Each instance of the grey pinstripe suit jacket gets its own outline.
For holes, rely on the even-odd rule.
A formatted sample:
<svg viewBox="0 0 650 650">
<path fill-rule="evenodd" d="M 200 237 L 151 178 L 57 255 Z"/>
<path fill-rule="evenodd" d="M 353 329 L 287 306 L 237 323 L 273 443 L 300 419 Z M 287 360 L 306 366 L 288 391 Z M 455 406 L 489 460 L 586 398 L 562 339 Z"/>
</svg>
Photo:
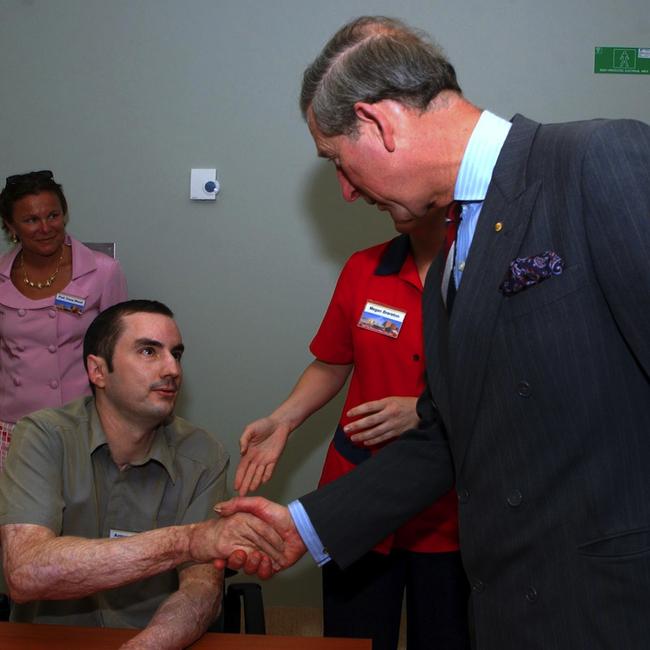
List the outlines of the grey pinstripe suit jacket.
<svg viewBox="0 0 650 650">
<path fill-rule="evenodd" d="M 471 584 L 477 650 L 557 650 L 638 649 L 650 647 L 650 127 L 639 122 L 600 120 L 543 126 L 517 115 L 494 171 L 449 323 L 441 302 L 437 264 L 430 271 L 424 298 L 428 390 L 417 403 L 423 423 L 347 476 L 301 499 L 329 553 L 342 567 L 350 564 L 375 542 L 455 485 L 459 495 L 462 555 Z M 512 259 L 548 250 L 556 251 L 566 264 L 563 273 L 509 297 L 497 290 Z"/>
</svg>

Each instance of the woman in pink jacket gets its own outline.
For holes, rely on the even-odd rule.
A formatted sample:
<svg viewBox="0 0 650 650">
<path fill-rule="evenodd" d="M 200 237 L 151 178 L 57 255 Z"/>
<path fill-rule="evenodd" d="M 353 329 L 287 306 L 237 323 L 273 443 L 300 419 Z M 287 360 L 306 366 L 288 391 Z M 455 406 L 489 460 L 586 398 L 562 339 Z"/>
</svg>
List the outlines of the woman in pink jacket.
<svg viewBox="0 0 650 650">
<path fill-rule="evenodd" d="M 87 327 L 100 311 L 126 298 L 126 282 L 119 263 L 108 256 L 91 250 L 66 233 L 67 203 L 61 187 L 54 179 L 51 171 L 38 171 L 8 177 L 0 196 L 0 213 L 3 228 L 15 248 L 0 257 L 0 470 L 3 466 L 14 425 L 20 417 L 40 408 L 57 407 L 90 392 L 82 357 L 82 342 Z"/>
</svg>

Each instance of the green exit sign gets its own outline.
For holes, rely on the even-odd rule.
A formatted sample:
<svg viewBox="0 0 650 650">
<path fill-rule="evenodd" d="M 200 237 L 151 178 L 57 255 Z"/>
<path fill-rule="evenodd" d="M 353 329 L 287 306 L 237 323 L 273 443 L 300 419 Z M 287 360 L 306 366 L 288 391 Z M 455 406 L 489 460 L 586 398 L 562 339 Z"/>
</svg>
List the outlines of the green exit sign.
<svg viewBox="0 0 650 650">
<path fill-rule="evenodd" d="M 633 47 L 595 47 L 594 73 L 631 74 L 650 74 L 650 47 L 641 48 Z"/>
</svg>

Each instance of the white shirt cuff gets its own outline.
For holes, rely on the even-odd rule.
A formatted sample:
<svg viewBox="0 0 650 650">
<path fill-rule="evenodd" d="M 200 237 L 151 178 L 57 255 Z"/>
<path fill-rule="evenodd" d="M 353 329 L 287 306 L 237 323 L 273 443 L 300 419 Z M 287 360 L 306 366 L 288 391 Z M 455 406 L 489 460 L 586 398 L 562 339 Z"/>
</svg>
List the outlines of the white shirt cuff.
<svg viewBox="0 0 650 650">
<path fill-rule="evenodd" d="M 308 515 L 302 504 L 299 500 L 295 500 L 288 505 L 289 512 L 300 535 L 308 550 L 318 565 L 321 566 L 332 560 L 324 547 L 310 520 Z"/>
</svg>

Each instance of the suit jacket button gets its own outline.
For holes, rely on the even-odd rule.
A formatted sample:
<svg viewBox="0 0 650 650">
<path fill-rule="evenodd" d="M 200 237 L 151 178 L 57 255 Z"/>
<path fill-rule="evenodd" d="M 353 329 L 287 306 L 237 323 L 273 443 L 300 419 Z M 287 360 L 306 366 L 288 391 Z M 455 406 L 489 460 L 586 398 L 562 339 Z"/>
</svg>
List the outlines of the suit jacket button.
<svg viewBox="0 0 650 650">
<path fill-rule="evenodd" d="M 507 496 L 507 501 L 508 505 L 514 508 L 520 506 L 523 500 L 523 494 L 518 490 L 514 490 Z"/>
<path fill-rule="evenodd" d="M 536 589 L 532 586 L 527 589 L 525 597 L 528 602 L 533 603 L 537 601 L 538 597 L 538 593 Z"/>
<path fill-rule="evenodd" d="M 529 383 L 525 381 L 520 381 L 517 386 L 517 393 L 522 397 L 529 397 L 531 394 L 531 388 Z"/>
<path fill-rule="evenodd" d="M 458 491 L 458 499 L 461 504 L 466 504 L 469 500 L 470 493 L 469 492 L 466 488 L 464 488 Z"/>
<path fill-rule="evenodd" d="M 472 590 L 477 593 L 483 593 L 485 590 L 485 585 L 481 580 L 477 579 L 473 581 L 472 586 Z"/>
</svg>

